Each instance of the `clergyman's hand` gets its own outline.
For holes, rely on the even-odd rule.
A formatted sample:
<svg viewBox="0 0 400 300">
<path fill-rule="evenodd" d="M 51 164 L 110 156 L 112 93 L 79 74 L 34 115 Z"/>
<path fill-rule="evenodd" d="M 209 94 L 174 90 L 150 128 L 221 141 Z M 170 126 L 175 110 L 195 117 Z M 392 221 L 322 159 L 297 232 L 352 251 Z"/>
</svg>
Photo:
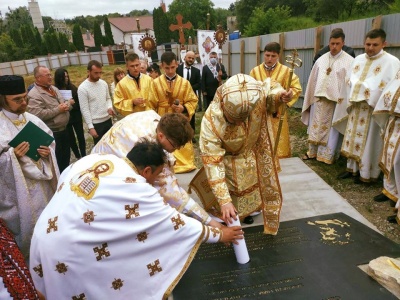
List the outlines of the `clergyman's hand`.
<svg viewBox="0 0 400 300">
<path fill-rule="evenodd" d="M 18 146 L 14 148 L 14 152 L 17 158 L 18 159 L 24 156 L 28 151 L 30 146 L 28 142 L 24 141 L 26 142 L 21 142 Z"/>
<path fill-rule="evenodd" d="M 237 220 L 237 211 L 233 204 L 231 202 L 221 206 L 222 218 L 226 224 L 230 224 L 233 223 L 232 217 L 235 220 Z"/>
<path fill-rule="evenodd" d="M 46 146 L 39 146 L 41 147 L 37 149 L 37 150 L 39 154 L 42 158 L 47 158 L 49 156 L 50 152 L 50 148 Z"/>
<path fill-rule="evenodd" d="M 241 226 L 225 227 L 225 226 L 221 228 L 222 232 L 222 235 L 221 242 L 226 244 L 227 243 L 231 243 L 238 244 L 238 239 L 243 239 L 244 232 L 242 231 Z"/>
</svg>

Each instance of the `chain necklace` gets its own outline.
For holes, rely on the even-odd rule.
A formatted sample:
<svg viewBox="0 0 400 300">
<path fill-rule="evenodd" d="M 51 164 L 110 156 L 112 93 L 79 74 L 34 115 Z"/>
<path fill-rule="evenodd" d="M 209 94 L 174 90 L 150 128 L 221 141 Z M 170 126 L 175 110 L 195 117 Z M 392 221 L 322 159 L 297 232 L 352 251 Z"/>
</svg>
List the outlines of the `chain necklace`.
<svg viewBox="0 0 400 300">
<path fill-rule="evenodd" d="M 335 57 L 330 54 L 329 55 L 329 59 L 328 68 L 326 70 L 326 75 L 330 75 L 333 66 L 336 61 L 342 53 L 342 49 L 341 52 L 335 56 Z M 332 56 L 333 60 L 332 64 L 329 62 L 331 62 L 331 58 Z"/>
</svg>

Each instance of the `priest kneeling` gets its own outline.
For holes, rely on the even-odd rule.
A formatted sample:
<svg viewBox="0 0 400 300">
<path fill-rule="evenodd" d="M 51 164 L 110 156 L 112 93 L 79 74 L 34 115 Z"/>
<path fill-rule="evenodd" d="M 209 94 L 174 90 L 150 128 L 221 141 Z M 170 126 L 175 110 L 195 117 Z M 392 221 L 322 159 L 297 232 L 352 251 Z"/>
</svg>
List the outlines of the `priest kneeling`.
<svg viewBox="0 0 400 300">
<path fill-rule="evenodd" d="M 38 290 L 48 299 L 163 299 L 167 298 L 189 265 L 201 243 L 230 242 L 243 238 L 243 232 L 239 226 L 219 229 L 207 226 L 194 219 L 181 214 L 167 204 L 151 184 L 162 170 L 166 156 L 160 144 L 143 140 L 134 146 L 125 159 L 110 155 L 92 154 L 81 159 L 67 168 L 60 178 L 57 191 L 36 224 L 32 241 L 30 267 L 34 282 Z"/>
</svg>

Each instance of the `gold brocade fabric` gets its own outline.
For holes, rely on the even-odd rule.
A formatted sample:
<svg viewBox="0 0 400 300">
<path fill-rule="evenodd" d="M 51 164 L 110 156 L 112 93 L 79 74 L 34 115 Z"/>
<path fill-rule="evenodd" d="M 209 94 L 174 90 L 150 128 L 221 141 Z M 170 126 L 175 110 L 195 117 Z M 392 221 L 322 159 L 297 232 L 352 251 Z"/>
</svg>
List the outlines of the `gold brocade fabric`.
<svg viewBox="0 0 400 300">
<path fill-rule="evenodd" d="M 333 101 L 331 101 L 324 97 L 320 97 L 319 100 L 314 103 L 315 107 L 315 114 L 313 118 L 309 127 L 309 133 L 308 142 L 315 145 L 321 145 L 326 146 L 328 142 L 329 134 L 331 127 L 333 115 L 335 109 L 336 103 Z"/>
<path fill-rule="evenodd" d="M 279 218 L 282 201 L 282 196 L 275 161 L 272 154 L 273 144 L 273 137 L 272 124 L 266 112 L 266 100 L 263 96 L 257 104 L 246 121 L 240 125 L 234 125 L 227 122 L 224 117 L 221 108 L 221 88 L 219 88 L 209 108 L 203 117 L 199 142 L 204 168 L 208 181 L 204 183 L 204 177 L 195 175 L 201 182 L 197 183 L 198 187 L 208 192 L 212 191 L 213 199 L 211 204 L 206 199 L 202 199 L 207 211 L 219 214 L 221 205 L 232 202 L 238 211 L 240 218 L 244 217 L 255 211 L 262 209 L 264 218 L 264 234 L 276 234 L 279 227 Z M 271 92 L 271 96 L 278 92 L 278 88 Z"/>
<path fill-rule="evenodd" d="M 341 153 L 345 157 L 353 159 L 358 162 L 360 162 L 365 148 L 365 144 L 367 139 L 368 130 L 370 125 L 372 113 L 372 109 L 365 100 L 360 102 L 355 102 L 352 106 L 351 112 L 350 112 L 346 130 L 344 134 L 344 138 L 342 146 Z"/>
<path fill-rule="evenodd" d="M 198 99 L 191 86 L 189 81 L 177 75 L 175 81 L 167 81 L 165 75 L 163 75 L 154 80 L 155 98 L 150 103 L 151 107 L 161 116 L 167 113 L 173 113 L 171 106 L 176 99 L 178 99 L 181 105 L 185 107 L 187 111 L 187 115 L 190 120 L 196 110 Z M 176 161 L 174 168 L 175 173 L 180 173 L 189 172 L 197 168 L 194 163 L 194 150 L 191 141 L 181 149 L 174 151 L 174 154 Z"/>
<path fill-rule="evenodd" d="M 263 81 L 269 77 L 274 80 L 281 84 L 284 89 L 287 89 L 287 85 L 288 81 L 290 68 L 283 65 L 278 62 L 274 70 L 270 71 L 266 71 L 264 67 L 264 63 L 257 66 L 251 70 L 250 75 L 254 78 L 259 81 Z M 278 146 L 278 157 L 281 158 L 291 157 L 291 149 L 289 135 L 289 128 L 287 119 L 287 115 L 285 115 L 282 126 L 282 129 Z M 293 97 L 291 101 L 287 103 L 288 107 L 293 106 L 298 99 L 300 95 L 302 90 L 298 76 L 294 73 L 293 76 L 290 88 L 292 89 L 293 93 Z M 274 130 L 275 138 L 278 130 L 279 118 L 279 113 L 277 117 L 272 119 Z"/>
<path fill-rule="evenodd" d="M 116 109 L 122 116 L 126 116 L 132 113 L 153 109 L 150 105 L 150 99 L 154 99 L 154 87 L 152 77 L 142 74 L 139 80 L 140 88 L 134 79 L 130 78 L 129 76 L 125 76 L 117 85 L 115 89 L 113 100 L 113 104 Z M 137 98 L 141 98 L 145 99 L 145 103 L 141 106 L 137 106 L 133 104 L 133 99 Z"/>
</svg>

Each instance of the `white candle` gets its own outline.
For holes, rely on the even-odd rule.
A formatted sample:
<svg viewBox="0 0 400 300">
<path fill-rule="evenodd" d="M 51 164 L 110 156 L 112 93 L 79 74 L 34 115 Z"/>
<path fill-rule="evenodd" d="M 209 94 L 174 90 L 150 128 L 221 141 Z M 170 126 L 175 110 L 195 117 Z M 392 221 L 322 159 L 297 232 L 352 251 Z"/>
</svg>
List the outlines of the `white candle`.
<svg viewBox="0 0 400 300">
<path fill-rule="evenodd" d="M 247 263 L 250 259 L 246 244 L 244 237 L 243 239 L 237 240 L 236 241 L 240 244 L 233 244 L 233 246 L 236 257 L 238 263 L 243 264 Z M 241 226 L 240 221 L 238 216 L 237 215 L 237 220 L 232 219 L 233 223 L 229 224 L 228 222 L 228 227 L 237 226 Z"/>
</svg>

